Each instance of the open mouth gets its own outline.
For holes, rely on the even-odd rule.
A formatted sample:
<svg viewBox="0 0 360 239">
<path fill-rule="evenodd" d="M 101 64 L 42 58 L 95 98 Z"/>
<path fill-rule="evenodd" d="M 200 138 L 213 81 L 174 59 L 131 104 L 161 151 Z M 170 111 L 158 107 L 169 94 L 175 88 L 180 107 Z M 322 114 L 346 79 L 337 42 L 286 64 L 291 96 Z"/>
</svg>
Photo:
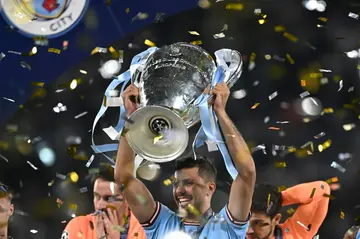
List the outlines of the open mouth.
<svg viewBox="0 0 360 239">
<path fill-rule="evenodd" d="M 177 198 L 177 199 L 180 204 L 184 204 L 190 202 L 192 199 L 192 197 L 188 196 L 180 196 L 178 197 Z"/>
</svg>

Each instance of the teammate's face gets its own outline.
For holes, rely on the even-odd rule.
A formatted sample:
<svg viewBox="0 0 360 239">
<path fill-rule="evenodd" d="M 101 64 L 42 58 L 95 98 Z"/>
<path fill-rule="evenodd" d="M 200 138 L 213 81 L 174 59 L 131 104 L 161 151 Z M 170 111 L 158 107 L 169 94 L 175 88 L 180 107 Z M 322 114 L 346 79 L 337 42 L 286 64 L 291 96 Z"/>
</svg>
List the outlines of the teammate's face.
<svg viewBox="0 0 360 239">
<path fill-rule="evenodd" d="M 260 213 L 252 212 L 252 216 L 251 216 L 249 228 L 248 228 L 246 236 L 249 239 L 269 239 L 273 237 L 275 227 L 279 222 L 281 218 L 280 214 L 277 215 L 272 219 L 264 213 Z"/>
<path fill-rule="evenodd" d="M 118 216 L 122 216 L 125 211 L 127 205 L 125 200 L 123 196 L 120 192 L 118 185 L 112 182 L 104 180 L 99 178 L 95 181 L 94 186 L 94 207 L 96 211 L 101 210 L 105 210 L 103 209 L 110 208 L 115 210 L 118 212 Z"/>
<path fill-rule="evenodd" d="M 211 182 L 206 182 L 206 180 L 199 175 L 197 166 L 193 168 L 182 169 L 175 172 L 175 180 L 173 190 L 173 194 L 175 201 L 179 208 L 189 209 L 189 205 L 193 205 L 197 210 L 203 210 L 202 206 L 211 198 L 212 194 L 215 189 L 215 183 Z M 191 211 L 187 210 L 191 213 Z"/>
<path fill-rule="evenodd" d="M 8 196 L 3 196 L 5 197 L 0 197 L 0 230 L 3 228 L 7 228 L 8 223 L 9 219 L 12 215 L 14 211 L 14 207 L 10 200 Z M 1 234 L 0 237 L 1 239 Z"/>
</svg>

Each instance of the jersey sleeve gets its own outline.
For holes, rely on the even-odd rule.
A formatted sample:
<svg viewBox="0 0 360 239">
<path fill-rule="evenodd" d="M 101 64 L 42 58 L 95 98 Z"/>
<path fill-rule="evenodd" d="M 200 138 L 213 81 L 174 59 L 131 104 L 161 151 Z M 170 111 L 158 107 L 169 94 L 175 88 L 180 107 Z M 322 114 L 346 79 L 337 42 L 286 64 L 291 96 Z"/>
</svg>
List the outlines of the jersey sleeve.
<svg viewBox="0 0 360 239">
<path fill-rule="evenodd" d="M 231 213 L 228 208 L 228 205 L 224 205 L 226 206 L 220 211 L 219 215 L 223 217 L 226 221 L 230 228 L 236 234 L 238 238 L 245 238 L 247 229 L 248 229 L 249 224 L 249 220 L 251 216 L 250 212 L 249 215 L 246 221 L 237 221 L 231 214 Z"/>
<path fill-rule="evenodd" d="M 156 209 L 154 214 L 148 222 L 144 223 L 141 224 L 144 229 L 145 232 L 148 239 L 161 238 L 160 236 L 163 235 L 179 226 L 180 224 L 180 220 L 178 216 L 172 211 L 167 207 L 159 202 L 156 202 Z"/>
</svg>

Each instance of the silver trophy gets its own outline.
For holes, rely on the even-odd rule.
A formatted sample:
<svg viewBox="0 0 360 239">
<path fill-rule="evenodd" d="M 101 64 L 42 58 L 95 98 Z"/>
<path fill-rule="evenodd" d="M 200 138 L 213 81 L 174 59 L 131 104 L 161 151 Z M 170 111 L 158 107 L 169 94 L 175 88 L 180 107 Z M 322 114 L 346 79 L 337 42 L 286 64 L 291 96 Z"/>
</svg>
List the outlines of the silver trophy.
<svg viewBox="0 0 360 239">
<path fill-rule="evenodd" d="M 189 139 L 188 129 L 200 121 L 199 109 L 194 104 L 195 100 L 202 94 L 207 86 L 211 83 L 217 68 L 216 64 L 210 54 L 200 47 L 187 43 L 176 43 L 157 49 L 153 54 L 149 56 L 144 66 L 136 71 L 131 80 L 140 89 L 139 107 L 130 117 L 125 123 L 126 138 L 131 148 L 140 156 L 146 160 L 161 163 L 173 160 L 180 156 L 186 149 Z M 224 81 L 231 87 L 236 83 L 242 72 L 242 62 L 240 53 L 234 50 L 226 49 L 221 49 L 215 53 L 218 65 L 221 64 L 226 68 Z"/>
</svg>

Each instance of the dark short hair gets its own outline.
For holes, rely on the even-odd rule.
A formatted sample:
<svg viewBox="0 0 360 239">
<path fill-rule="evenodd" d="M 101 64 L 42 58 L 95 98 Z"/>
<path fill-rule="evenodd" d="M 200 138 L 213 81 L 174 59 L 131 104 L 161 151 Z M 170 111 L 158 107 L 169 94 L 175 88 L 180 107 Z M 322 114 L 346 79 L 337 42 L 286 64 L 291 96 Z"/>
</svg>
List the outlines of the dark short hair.
<svg viewBox="0 0 360 239">
<path fill-rule="evenodd" d="M 176 160 L 175 165 L 175 171 L 177 171 L 183 169 L 187 169 L 197 167 L 199 170 L 199 175 L 205 179 L 207 181 L 211 181 L 216 182 L 217 175 L 217 171 L 215 167 L 211 161 L 207 158 L 205 157 L 199 156 L 194 159 L 193 157 L 189 157 L 183 158 Z"/>
<path fill-rule="evenodd" d="M 11 202 L 13 198 L 13 194 L 11 188 L 5 184 L 1 182 L 0 183 L 0 198 L 2 198 L 7 197 L 10 201 Z"/>
<path fill-rule="evenodd" d="M 109 164 L 100 164 L 99 170 L 97 174 L 96 175 L 94 182 L 98 179 L 103 179 L 101 180 L 113 182 L 115 181 L 114 176 L 114 168 Z"/>
<path fill-rule="evenodd" d="M 255 187 L 252 202 L 251 212 L 257 212 L 264 213 L 272 219 L 275 216 L 279 213 L 280 213 L 282 206 L 282 196 L 277 187 L 267 183 L 263 183 L 261 184 L 257 184 Z"/>
</svg>

